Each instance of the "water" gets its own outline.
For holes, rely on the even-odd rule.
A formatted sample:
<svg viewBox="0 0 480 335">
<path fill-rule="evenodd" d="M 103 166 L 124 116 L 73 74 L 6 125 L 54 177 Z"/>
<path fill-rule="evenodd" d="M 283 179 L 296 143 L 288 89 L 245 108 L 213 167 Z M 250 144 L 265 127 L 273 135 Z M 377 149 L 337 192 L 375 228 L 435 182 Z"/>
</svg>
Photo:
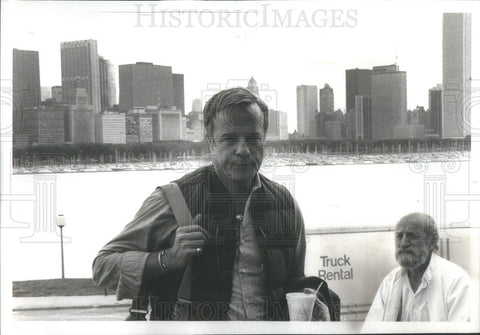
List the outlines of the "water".
<svg viewBox="0 0 480 335">
<path fill-rule="evenodd" d="M 166 170 L 162 171 L 136 171 L 34 175 L 14 175 L 11 179 L 11 193 L 16 197 L 6 209 L 10 213 L 3 213 L 11 219 L 2 223 L 3 270 L 11 280 L 59 278 L 61 274 L 59 231 L 50 220 L 51 213 L 64 214 L 68 223 L 63 230 L 65 238 L 65 275 L 70 278 L 91 276 L 91 264 L 98 250 L 118 233 L 131 220 L 145 198 L 158 186 L 180 177 L 185 171 Z M 431 163 L 423 166 L 428 170 L 421 171 L 422 166 L 408 164 L 368 164 L 364 165 L 277 167 L 265 168 L 263 172 L 269 177 L 287 186 L 295 196 L 302 210 L 307 231 L 322 228 L 390 226 L 406 213 L 425 210 L 425 206 L 432 203 L 431 193 L 466 194 L 469 186 L 470 166 L 468 161 L 449 163 Z M 459 202 L 446 205 L 446 222 L 468 223 L 469 210 L 467 204 Z M 35 198 L 35 181 L 50 184 L 52 188 L 37 189 L 39 197 Z M 317 257 L 315 246 L 309 246 L 307 258 Z M 35 212 L 35 205 L 43 200 L 44 211 Z M 55 199 L 45 201 L 50 194 L 55 194 Z M 366 246 L 358 245 L 360 253 Z M 432 183 L 436 183 L 437 188 L 431 188 Z"/>
</svg>

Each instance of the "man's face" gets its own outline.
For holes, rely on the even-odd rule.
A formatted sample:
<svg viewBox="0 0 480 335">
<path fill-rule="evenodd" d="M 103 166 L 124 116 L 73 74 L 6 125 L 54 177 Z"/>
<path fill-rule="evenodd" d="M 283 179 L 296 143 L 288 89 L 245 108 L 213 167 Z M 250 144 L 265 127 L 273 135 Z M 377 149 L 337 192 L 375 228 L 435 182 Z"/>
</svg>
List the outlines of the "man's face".
<svg viewBox="0 0 480 335">
<path fill-rule="evenodd" d="M 224 182 L 230 182 L 239 185 L 249 185 L 259 169 L 263 159 L 263 152 L 265 136 L 263 125 L 264 119 L 260 108 L 256 103 L 244 108 L 240 108 L 230 111 L 220 111 L 214 121 L 213 139 L 210 139 L 214 166 L 216 170 L 223 178 Z"/>
<path fill-rule="evenodd" d="M 395 239 L 396 251 L 395 255 L 398 262 L 402 267 L 408 269 L 415 268 L 427 262 L 429 256 L 433 249 L 432 246 L 431 241 L 428 240 L 428 236 L 425 232 L 426 227 L 421 223 L 401 222 L 396 226 L 395 233 Z"/>
</svg>

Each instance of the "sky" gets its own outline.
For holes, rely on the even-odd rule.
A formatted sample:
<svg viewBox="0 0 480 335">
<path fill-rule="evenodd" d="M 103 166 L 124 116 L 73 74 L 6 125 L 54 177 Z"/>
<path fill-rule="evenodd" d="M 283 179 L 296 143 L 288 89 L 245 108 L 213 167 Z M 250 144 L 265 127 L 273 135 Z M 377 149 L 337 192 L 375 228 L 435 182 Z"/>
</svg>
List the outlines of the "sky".
<svg viewBox="0 0 480 335">
<path fill-rule="evenodd" d="M 204 1 L 158 2 L 150 4 L 133 2 L 21 1 L 7 1 L 2 4 L 2 81 L 11 79 L 11 48 L 39 51 L 41 86 L 61 85 L 60 42 L 87 39 L 97 39 L 99 54 L 110 60 L 115 66 L 143 61 L 172 66 L 173 72 L 185 74 L 185 104 L 188 113 L 193 99 L 209 97 L 213 90 L 230 86 L 246 85 L 246 81 L 253 76 L 260 87 L 260 95 L 268 99 L 270 107 L 288 113 L 290 132 L 296 129 L 296 85 L 316 85 L 320 90 L 326 82 L 334 89 L 335 109 L 345 109 L 345 70 L 397 63 L 402 71 L 407 71 L 407 108 L 412 109 L 419 105 L 428 107 L 428 89 L 442 82 L 442 12 L 472 12 L 472 79 L 480 79 L 480 68 L 474 59 L 479 59 L 479 25 L 475 23 L 479 13 L 474 2 L 423 1 L 315 2 L 208 2 Z"/>
</svg>

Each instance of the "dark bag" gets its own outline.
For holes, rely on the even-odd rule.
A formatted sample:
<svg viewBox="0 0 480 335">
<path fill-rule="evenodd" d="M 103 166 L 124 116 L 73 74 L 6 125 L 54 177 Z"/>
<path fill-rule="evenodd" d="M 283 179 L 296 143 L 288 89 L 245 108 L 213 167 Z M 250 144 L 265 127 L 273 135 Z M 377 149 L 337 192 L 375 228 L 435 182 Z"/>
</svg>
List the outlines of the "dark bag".
<svg viewBox="0 0 480 335">
<path fill-rule="evenodd" d="M 179 226 L 185 226 L 192 223 L 192 218 L 189 210 L 182 193 L 178 185 L 172 182 L 161 187 L 165 194 L 172 210 L 176 220 Z M 186 267 L 177 295 L 177 302 L 174 308 L 174 314 L 173 318 L 176 320 L 187 320 L 188 316 L 188 305 L 191 304 L 191 288 L 193 265 L 191 261 Z M 140 289 L 139 296 L 134 297 L 132 301 L 132 305 L 129 311 L 129 315 L 124 321 L 146 321 L 146 315 L 148 314 L 149 298 L 149 289 L 148 285 L 146 285 Z"/>
</svg>

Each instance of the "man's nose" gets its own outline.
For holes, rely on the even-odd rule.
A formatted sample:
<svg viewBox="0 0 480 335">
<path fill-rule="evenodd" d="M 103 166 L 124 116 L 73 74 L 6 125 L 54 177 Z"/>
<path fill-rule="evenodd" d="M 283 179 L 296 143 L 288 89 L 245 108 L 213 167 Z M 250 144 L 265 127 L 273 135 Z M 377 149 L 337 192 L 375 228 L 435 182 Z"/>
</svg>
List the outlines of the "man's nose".
<svg viewBox="0 0 480 335">
<path fill-rule="evenodd" d="M 237 143 L 235 153 L 240 156 L 245 157 L 243 156 L 248 156 L 250 153 L 250 149 L 249 149 L 247 141 L 243 138 L 240 138 Z"/>
<path fill-rule="evenodd" d="M 403 246 L 405 246 L 409 244 L 408 237 L 407 239 L 407 234 L 403 234 L 402 236 L 400 245 Z"/>
</svg>

